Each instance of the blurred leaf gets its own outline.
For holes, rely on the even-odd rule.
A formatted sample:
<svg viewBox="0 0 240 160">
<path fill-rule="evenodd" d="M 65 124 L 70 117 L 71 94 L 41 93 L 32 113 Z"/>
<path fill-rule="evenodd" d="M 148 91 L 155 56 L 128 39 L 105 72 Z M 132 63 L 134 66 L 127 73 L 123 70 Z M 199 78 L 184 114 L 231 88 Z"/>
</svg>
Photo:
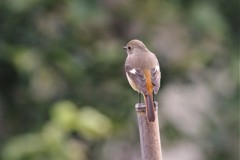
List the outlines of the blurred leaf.
<svg viewBox="0 0 240 160">
<path fill-rule="evenodd" d="M 70 101 L 65 100 L 62 101 L 58 102 L 53 106 L 51 114 L 53 123 L 57 123 L 55 124 L 60 127 L 64 130 L 67 131 L 72 130 L 76 122 L 75 121 L 77 116 L 78 110 L 76 105 Z"/>
<path fill-rule="evenodd" d="M 13 60 L 16 66 L 20 72 L 32 73 L 32 72 L 36 71 L 37 68 L 40 67 L 40 66 L 42 62 L 41 56 L 37 51 L 33 49 L 23 48 L 15 48 L 15 52 L 16 52 L 13 56 Z"/>
<path fill-rule="evenodd" d="M 109 118 L 108 118 L 94 109 L 90 107 L 84 107 L 79 111 L 77 119 L 76 129 L 81 133 L 87 138 L 92 139 L 96 139 L 108 136 L 109 135 L 110 135 L 112 127 L 112 124 Z"/>
<path fill-rule="evenodd" d="M 41 139 L 39 135 L 40 134 L 24 134 L 26 135 L 19 136 L 11 140 L 6 146 L 2 153 L 3 157 L 4 160 L 20 160 L 27 159 L 33 155 L 38 154 L 40 154 L 45 150 L 43 141 Z"/>
</svg>

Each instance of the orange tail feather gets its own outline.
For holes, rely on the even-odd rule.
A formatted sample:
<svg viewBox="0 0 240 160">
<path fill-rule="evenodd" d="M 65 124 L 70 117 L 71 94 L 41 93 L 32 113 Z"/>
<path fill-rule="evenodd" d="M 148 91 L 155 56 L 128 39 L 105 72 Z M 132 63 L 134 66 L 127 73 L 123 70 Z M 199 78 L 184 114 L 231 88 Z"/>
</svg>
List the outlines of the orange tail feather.
<svg viewBox="0 0 240 160">
<path fill-rule="evenodd" d="M 154 122 L 155 120 L 155 112 L 154 110 L 155 106 L 154 108 L 155 105 L 153 101 L 153 96 L 151 95 L 147 95 L 145 96 L 146 104 L 146 115 L 149 123 L 150 122 Z"/>
</svg>

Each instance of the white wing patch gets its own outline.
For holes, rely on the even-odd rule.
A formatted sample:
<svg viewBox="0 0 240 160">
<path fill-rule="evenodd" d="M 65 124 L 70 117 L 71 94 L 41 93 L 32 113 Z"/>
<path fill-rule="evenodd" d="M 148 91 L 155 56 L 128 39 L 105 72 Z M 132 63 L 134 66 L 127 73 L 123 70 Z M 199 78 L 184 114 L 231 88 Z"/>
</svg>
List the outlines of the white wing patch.
<svg viewBox="0 0 240 160">
<path fill-rule="evenodd" d="M 159 65 L 154 68 L 158 71 L 160 70 L 160 69 Z"/>
<path fill-rule="evenodd" d="M 130 73 L 135 74 L 136 74 L 136 69 L 133 69 L 129 71 Z"/>
</svg>

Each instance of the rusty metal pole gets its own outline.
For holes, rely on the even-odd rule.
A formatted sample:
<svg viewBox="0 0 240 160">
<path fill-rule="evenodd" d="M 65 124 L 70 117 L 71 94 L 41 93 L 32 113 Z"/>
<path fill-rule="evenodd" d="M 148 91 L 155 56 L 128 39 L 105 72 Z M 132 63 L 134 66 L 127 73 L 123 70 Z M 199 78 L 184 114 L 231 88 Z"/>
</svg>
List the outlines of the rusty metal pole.
<svg viewBox="0 0 240 160">
<path fill-rule="evenodd" d="M 162 160 L 161 144 L 159 127 L 158 118 L 158 102 L 155 101 L 155 105 L 156 107 L 155 112 L 155 116 L 156 118 L 154 122 L 148 122 L 146 116 L 146 107 L 145 103 L 137 103 L 135 106 L 135 107 L 137 114 L 138 122 L 140 137 L 141 150 L 142 154 L 142 159 L 145 160 Z"/>
</svg>

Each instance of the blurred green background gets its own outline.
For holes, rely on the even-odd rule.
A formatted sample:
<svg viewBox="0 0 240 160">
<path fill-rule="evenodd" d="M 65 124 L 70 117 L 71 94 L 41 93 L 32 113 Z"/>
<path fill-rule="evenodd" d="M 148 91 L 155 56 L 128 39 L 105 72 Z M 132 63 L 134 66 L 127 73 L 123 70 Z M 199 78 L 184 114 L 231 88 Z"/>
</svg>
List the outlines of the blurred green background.
<svg viewBox="0 0 240 160">
<path fill-rule="evenodd" d="M 130 88 L 124 73 L 124 62 L 127 55 L 122 48 L 129 40 L 137 38 L 143 41 L 152 52 L 156 53 L 161 65 L 162 76 L 160 92 L 157 96 L 159 103 L 159 120 L 161 133 L 163 160 L 237 160 L 239 155 L 239 27 L 239 0 L 163 0 L 159 1 L 127 0 L 114 1 L 109 0 L 0 0 L 0 159 L 5 160 L 141 160 L 138 130 L 134 106 L 138 99 L 137 93 Z"/>
</svg>

